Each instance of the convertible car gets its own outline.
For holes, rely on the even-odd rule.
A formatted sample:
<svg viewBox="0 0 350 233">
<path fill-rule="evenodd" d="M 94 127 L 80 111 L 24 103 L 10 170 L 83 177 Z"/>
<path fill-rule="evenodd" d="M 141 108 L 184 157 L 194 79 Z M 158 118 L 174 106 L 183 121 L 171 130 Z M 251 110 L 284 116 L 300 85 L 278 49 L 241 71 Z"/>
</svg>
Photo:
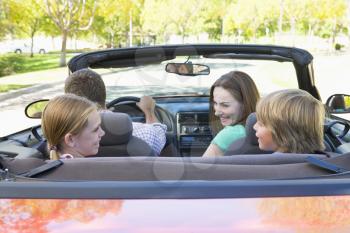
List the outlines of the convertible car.
<svg viewBox="0 0 350 233">
<path fill-rule="evenodd" d="M 349 122 L 341 116 L 350 113 L 350 96 L 343 93 L 336 93 L 323 101 L 328 111 L 324 127 L 325 152 L 321 154 L 290 154 L 283 156 L 260 151 L 252 126 L 256 120 L 254 113 L 249 116 L 246 126 L 247 137 L 230 146 L 230 150 L 223 157 L 207 158 L 200 157 L 213 139 L 209 121 L 209 89 L 216 79 L 229 71 L 238 70 L 248 73 L 254 80 L 262 96 L 273 91 L 290 88 L 299 88 L 322 100 L 315 83 L 312 55 L 303 49 L 275 46 L 209 44 L 205 45 L 171 45 L 114 49 L 81 54 L 71 59 L 68 65 L 69 73 L 88 67 L 101 74 L 107 86 L 107 108 L 127 117 L 102 119 L 102 126 L 128 127 L 131 121 L 144 123 L 145 117 L 135 103 L 144 95 L 151 95 L 156 101 L 156 114 L 159 120 L 167 126 L 166 145 L 157 158 L 131 135 L 131 128 L 114 140 L 107 140 L 114 136 L 107 133 L 102 140 L 99 153 L 95 157 L 48 161 L 46 143 L 40 125 L 0 138 L 0 195 L 1 209 L 0 226 L 1 232 L 317 232 L 350 232 L 350 141 Z M 39 100 L 28 105 L 24 113 L 31 118 L 39 118 L 47 100 Z"/>
</svg>

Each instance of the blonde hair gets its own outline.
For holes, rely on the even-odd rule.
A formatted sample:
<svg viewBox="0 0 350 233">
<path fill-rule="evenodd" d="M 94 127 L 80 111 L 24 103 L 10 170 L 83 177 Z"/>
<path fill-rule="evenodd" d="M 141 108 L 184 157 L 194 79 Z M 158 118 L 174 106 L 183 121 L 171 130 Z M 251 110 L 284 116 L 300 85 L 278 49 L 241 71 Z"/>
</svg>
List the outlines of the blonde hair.
<svg viewBox="0 0 350 233">
<path fill-rule="evenodd" d="M 85 98 L 81 97 L 71 94 L 65 94 L 56 97 L 50 100 L 46 106 L 43 112 L 42 120 L 41 124 L 44 136 L 46 137 L 48 144 L 48 148 L 50 152 L 50 159 L 59 159 L 57 152 L 62 150 L 62 143 L 66 134 L 71 133 L 75 135 L 78 134 L 86 127 L 89 115 L 93 111 L 97 110 L 97 106 L 92 102 Z"/>
<path fill-rule="evenodd" d="M 325 110 L 322 103 L 307 92 L 299 89 L 288 89 L 271 93 L 260 100 L 257 105 L 257 120 L 270 130 L 272 134 L 272 138 L 276 145 L 285 152 L 294 153 L 313 153 L 324 150 L 323 135 L 323 126 L 325 118 Z"/>
<path fill-rule="evenodd" d="M 231 93 L 235 100 L 239 102 L 242 106 L 242 111 L 241 118 L 234 124 L 244 124 L 247 118 L 250 113 L 255 112 L 256 105 L 260 97 L 258 90 L 252 78 L 247 74 L 243 72 L 239 71 L 232 71 L 225 74 L 215 81 L 210 90 L 210 108 L 209 119 L 213 133 L 216 135 L 223 127 L 219 119 L 215 114 L 215 111 L 213 105 L 213 95 L 215 87 L 221 87 Z"/>
</svg>

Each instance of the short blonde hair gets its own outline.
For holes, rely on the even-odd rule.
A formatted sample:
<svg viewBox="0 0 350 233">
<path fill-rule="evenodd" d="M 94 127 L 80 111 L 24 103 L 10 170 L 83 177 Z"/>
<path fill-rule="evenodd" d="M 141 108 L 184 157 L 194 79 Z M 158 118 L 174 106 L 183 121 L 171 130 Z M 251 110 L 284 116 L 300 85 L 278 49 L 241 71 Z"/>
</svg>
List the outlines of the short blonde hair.
<svg viewBox="0 0 350 233">
<path fill-rule="evenodd" d="M 313 153 L 324 150 L 323 133 L 323 128 L 325 117 L 325 110 L 322 103 L 307 92 L 299 89 L 288 89 L 271 93 L 260 100 L 257 105 L 257 120 L 260 122 L 272 132 L 272 138 L 276 145 L 285 152 L 292 153 Z"/>
<path fill-rule="evenodd" d="M 47 140 L 48 144 L 48 148 L 50 152 L 50 159 L 58 159 L 57 151 L 60 151 L 62 148 L 62 143 L 66 134 L 71 133 L 75 135 L 80 133 L 86 126 L 88 122 L 88 118 L 91 112 L 97 110 L 97 107 L 94 103 L 83 97 L 81 97 L 71 94 L 65 94 L 56 97 L 50 100 L 46 106 L 43 112 L 41 125 L 42 127 L 43 133 Z"/>
</svg>

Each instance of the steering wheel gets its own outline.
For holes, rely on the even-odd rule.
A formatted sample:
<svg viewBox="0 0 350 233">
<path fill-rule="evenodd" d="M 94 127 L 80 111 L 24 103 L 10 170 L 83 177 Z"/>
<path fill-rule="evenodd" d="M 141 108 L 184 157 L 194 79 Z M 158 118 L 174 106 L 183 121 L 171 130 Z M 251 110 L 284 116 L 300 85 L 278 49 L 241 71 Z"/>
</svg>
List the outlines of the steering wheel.
<svg viewBox="0 0 350 233">
<path fill-rule="evenodd" d="M 139 97 L 129 96 L 123 96 L 125 97 L 120 97 L 116 99 L 113 100 L 106 105 L 107 109 L 108 109 L 113 106 L 123 102 L 135 102 L 135 103 L 140 101 L 140 98 Z"/>
<path fill-rule="evenodd" d="M 106 105 L 107 109 L 109 109 L 117 105 L 127 105 L 131 107 L 132 108 L 137 109 L 138 112 L 142 113 L 143 117 L 144 115 L 144 114 L 140 108 L 135 104 L 140 101 L 140 98 L 139 97 L 129 96 L 123 96 L 125 97 L 120 97 L 113 100 Z M 168 126 L 168 132 L 171 128 L 172 130 L 171 122 L 169 122 L 165 119 L 164 118 L 162 112 L 166 114 L 167 115 L 169 115 L 168 111 L 167 111 L 157 105 L 155 107 L 155 114 L 157 118 L 159 121 L 160 122 Z M 127 113 L 129 112 L 124 112 Z"/>
</svg>

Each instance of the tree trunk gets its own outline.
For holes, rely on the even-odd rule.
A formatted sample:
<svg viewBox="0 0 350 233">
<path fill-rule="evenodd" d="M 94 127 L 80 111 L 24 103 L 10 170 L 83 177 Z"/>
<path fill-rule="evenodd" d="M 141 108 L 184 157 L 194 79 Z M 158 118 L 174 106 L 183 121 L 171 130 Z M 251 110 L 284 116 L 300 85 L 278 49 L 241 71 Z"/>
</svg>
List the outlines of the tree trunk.
<svg viewBox="0 0 350 233">
<path fill-rule="evenodd" d="M 336 45 L 335 44 L 335 40 L 337 35 L 337 19 L 334 19 L 332 30 L 332 46 Z"/>
<path fill-rule="evenodd" d="M 30 57 L 33 57 L 34 55 L 33 49 L 34 47 L 34 37 L 36 33 L 39 23 L 39 21 L 40 20 L 36 19 L 32 27 L 31 28 L 31 34 L 30 32 L 31 40 L 30 55 Z"/>
<path fill-rule="evenodd" d="M 34 37 L 35 33 L 31 33 L 31 38 L 30 53 L 30 57 L 33 57 L 34 55 L 33 51 L 34 41 Z"/>
<path fill-rule="evenodd" d="M 281 35 L 283 29 L 283 25 L 284 9 L 284 0 L 280 0 L 280 10 L 279 14 L 278 27 L 278 31 Z"/>
<path fill-rule="evenodd" d="M 224 41 L 224 19 L 225 21 L 224 17 L 222 17 L 221 22 L 221 43 L 225 42 Z"/>
<path fill-rule="evenodd" d="M 130 9 L 129 14 L 129 47 L 132 47 L 133 45 L 133 26 L 132 17 L 132 13 Z"/>
<path fill-rule="evenodd" d="M 293 15 L 290 19 L 290 32 L 292 36 L 292 45 L 290 46 L 295 46 L 296 30 L 296 19 Z"/>
<path fill-rule="evenodd" d="M 186 38 L 185 32 L 185 28 L 181 25 L 180 24 L 180 28 L 182 40 L 182 44 L 186 43 L 185 42 L 185 36 Z"/>
<path fill-rule="evenodd" d="M 63 30 L 62 37 L 62 42 L 61 53 L 59 66 L 62 67 L 66 66 L 66 47 L 68 32 L 67 30 Z"/>
</svg>

